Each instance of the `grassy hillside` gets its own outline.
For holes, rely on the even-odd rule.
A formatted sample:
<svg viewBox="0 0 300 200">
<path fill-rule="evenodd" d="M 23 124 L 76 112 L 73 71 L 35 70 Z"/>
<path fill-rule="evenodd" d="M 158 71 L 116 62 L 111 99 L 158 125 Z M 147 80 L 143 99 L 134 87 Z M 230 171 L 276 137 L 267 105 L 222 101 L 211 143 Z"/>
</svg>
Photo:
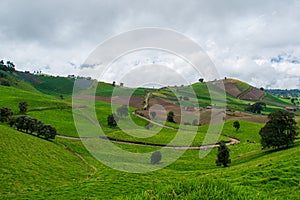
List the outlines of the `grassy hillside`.
<svg viewBox="0 0 300 200">
<path fill-rule="evenodd" d="M 1 86 L 12 87 L 27 91 L 36 92 L 38 92 L 32 85 L 25 81 L 19 78 L 16 72 L 8 72 L 0 70 L 0 84 Z"/>
<path fill-rule="evenodd" d="M 226 107 L 230 109 L 235 110 L 244 111 L 247 106 L 256 102 L 259 101 L 265 102 L 267 105 L 267 109 L 265 113 L 269 113 L 277 109 L 283 109 L 287 106 L 292 106 L 292 104 L 288 101 L 281 99 L 270 94 L 266 93 L 258 100 L 248 100 L 240 99 L 241 96 L 245 97 L 258 96 L 262 94 L 262 91 L 257 89 L 254 90 L 253 87 L 248 84 L 238 80 L 232 79 L 223 80 L 225 88 L 226 100 Z M 172 90 L 178 95 L 184 97 L 188 97 L 190 100 L 184 100 L 180 101 L 181 105 L 186 106 L 192 106 L 199 105 L 200 107 L 204 107 L 212 105 L 211 96 L 215 98 L 220 95 L 220 88 L 214 86 L 214 82 L 204 83 L 199 83 L 191 84 L 191 88 L 194 90 L 194 94 L 189 88 L 188 90 L 189 86 L 180 87 L 164 88 L 153 93 L 153 97 L 158 97 L 179 103 L 175 95 Z M 209 91 L 207 84 L 211 85 Z M 218 101 L 217 104 L 212 106 L 218 106 Z"/>
<path fill-rule="evenodd" d="M 50 96 L 37 92 L 28 91 L 12 87 L 2 86 L 0 86 L 1 96 L 0 103 L 0 107 L 7 107 L 12 108 L 16 115 L 19 111 L 18 106 L 19 102 L 24 101 L 28 102 L 28 111 L 35 110 L 52 109 L 57 108 L 57 109 L 69 107 L 71 105 L 70 104 L 64 101 L 59 100 Z"/>
<path fill-rule="evenodd" d="M 64 185 L 83 180 L 85 180 L 88 175 L 93 173 L 93 170 L 81 157 L 69 150 L 63 145 L 59 143 L 41 139 L 34 136 L 19 132 L 6 126 L 0 125 L 0 144 L 1 150 L 0 157 L 1 161 L 0 168 L 0 194 L 2 197 L 18 197 L 19 194 L 44 190 L 51 188 L 58 188 Z"/>
<path fill-rule="evenodd" d="M 65 77 L 59 77 L 44 75 L 35 75 L 28 73 L 21 72 L 17 72 L 17 78 L 21 79 L 29 83 L 35 88 L 39 91 L 45 94 L 51 95 L 59 97 L 61 95 L 69 96 L 71 95 L 73 91 L 74 79 L 69 79 Z"/>
<path fill-rule="evenodd" d="M 59 138 L 49 141 L 21 132 L 17 131 L 6 124 L 0 124 L 0 199 L 144 199 L 242 199 L 299 199 L 300 193 L 300 143 L 299 139 L 293 147 L 278 151 L 261 149 L 259 131 L 265 124 L 239 120 L 241 127 L 237 133 L 233 126 L 233 120 L 226 120 L 222 134 L 236 137 L 242 140 L 240 144 L 230 146 L 230 155 L 232 162 L 228 168 L 219 167 L 215 165 L 217 149 L 207 150 L 190 150 L 184 151 L 177 148 L 169 152 L 181 151 L 183 155 L 171 165 L 157 171 L 141 174 L 122 172 L 111 168 L 96 160 L 84 146 L 81 141 Z M 13 86 L 0 86 L 1 97 L 0 106 L 12 108 L 14 112 L 18 115 L 18 103 L 24 100 L 28 102 L 28 114 L 56 127 L 59 134 L 78 137 L 74 122 L 69 98 L 62 100 L 55 97 L 58 93 L 51 93 L 47 95 L 29 86 L 26 90 Z M 112 113 L 111 109 L 120 106 L 96 100 L 96 116 L 106 135 L 114 138 L 132 141 L 140 141 L 162 144 L 167 144 L 176 134 L 175 130 L 155 126 L 150 129 L 158 134 L 143 139 L 148 133 L 144 127 L 148 122 L 131 114 L 130 116 L 141 129 L 136 129 L 129 125 L 129 117 L 121 119 L 120 124 L 124 125 L 126 131 L 122 131 L 118 128 L 111 128 L 107 126 L 107 116 Z M 197 98 L 193 99 L 190 93 L 185 93 L 180 88 L 176 88 L 185 96 L 191 97 L 187 103 L 199 102 L 203 106 L 210 105 L 210 100 L 206 85 L 202 82 L 192 85 L 196 90 Z M 102 149 L 98 154 L 111 156 L 112 162 L 116 162 L 122 166 L 150 165 L 150 160 L 133 160 L 129 161 L 125 158 L 117 160 L 118 156 L 114 156 L 111 149 Z M 121 149 L 137 153 L 144 153 L 158 150 L 158 147 L 153 147 L 114 143 Z M 289 103 L 272 96 L 266 95 L 269 107 L 267 112 L 283 107 Z M 227 98 L 230 107 L 240 111 L 250 102 L 239 99 L 227 94 Z M 198 133 L 185 132 L 189 138 L 194 133 L 195 139 L 192 145 L 200 145 L 209 126 L 203 125 L 198 128 Z M 161 89 L 152 94 L 176 103 L 174 96 L 170 89 Z M 97 90 L 98 95 L 109 96 L 114 89 L 110 84 L 100 83 Z M 164 154 L 161 161 L 161 165 L 169 161 L 169 154 Z M 140 88 L 133 94 L 140 96 L 145 94 L 144 89 Z M 82 106 L 78 111 L 83 111 L 82 116 L 92 108 Z M 238 86 L 239 90 L 247 90 L 246 85 L 243 83 Z M 56 77 L 46 77 L 44 81 L 48 78 L 55 84 Z M 89 139 L 97 145 L 100 138 Z M 126 92 L 134 90 L 124 87 L 122 91 Z M 224 135 L 218 139 L 229 140 Z M 204 158 L 200 158 L 203 153 L 209 153 Z M 81 105 L 82 99 L 75 102 Z M 37 85 L 41 79 L 35 79 Z M 43 89 L 50 91 L 50 86 Z M 61 87 L 61 91 L 68 90 Z M 135 110 L 131 106 L 130 111 Z M 299 116 L 297 120 L 299 125 Z"/>
</svg>

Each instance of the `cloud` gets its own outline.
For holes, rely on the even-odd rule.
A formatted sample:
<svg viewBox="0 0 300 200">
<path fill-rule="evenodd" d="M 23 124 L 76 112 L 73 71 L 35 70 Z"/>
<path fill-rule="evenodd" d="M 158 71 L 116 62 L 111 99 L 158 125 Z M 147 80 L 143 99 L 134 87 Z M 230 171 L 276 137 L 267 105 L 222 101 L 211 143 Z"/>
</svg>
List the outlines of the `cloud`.
<svg viewBox="0 0 300 200">
<path fill-rule="evenodd" d="M 288 88 L 299 87 L 299 79 L 296 74 L 299 67 L 300 41 L 298 34 L 300 30 L 300 2 L 295 0 L 281 1 L 266 0 L 240 1 L 231 0 L 227 1 L 204 1 L 192 0 L 187 2 L 178 0 L 155 1 L 123 1 L 119 0 L 113 1 L 101 1 L 91 0 L 83 2 L 70 0 L 64 1 L 55 0 L 51 1 L 43 0 L 39 1 L 29 0 L 24 1 L 12 0 L 1 0 L 0 5 L 1 9 L 0 16 L 0 59 L 13 60 L 19 70 L 32 70 L 41 69 L 55 75 L 79 74 L 80 69 L 88 71 L 85 67 L 92 67 L 93 63 L 88 66 L 84 63 L 89 54 L 101 43 L 116 34 L 141 27 L 158 27 L 174 29 L 190 37 L 203 47 L 215 64 L 221 76 L 233 77 L 238 78 L 258 86 L 286 87 Z M 172 65 L 177 62 L 168 62 Z M 283 51 L 288 55 L 282 55 Z M 190 80 L 193 80 L 192 74 Z"/>
</svg>

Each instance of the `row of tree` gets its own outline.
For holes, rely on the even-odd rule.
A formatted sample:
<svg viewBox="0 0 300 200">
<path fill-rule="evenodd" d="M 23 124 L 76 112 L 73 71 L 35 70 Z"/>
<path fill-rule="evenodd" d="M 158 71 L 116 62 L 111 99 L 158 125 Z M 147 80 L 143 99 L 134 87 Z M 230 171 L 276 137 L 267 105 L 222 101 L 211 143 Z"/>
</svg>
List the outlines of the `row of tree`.
<svg viewBox="0 0 300 200">
<path fill-rule="evenodd" d="M 8 122 L 11 127 L 15 127 L 18 131 L 25 131 L 27 134 L 28 132 L 31 134 L 35 132 L 35 134 L 36 132 L 38 137 L 42 136 L 46 139 L 54 139 L 56 135 L 56 129 L 50 125 L 45 124 L 41 121 L 37 119 L 33 118 L 29 116 L 20 116 L 16 118 L 11 117 L 14 115 L 13 111 L 9 108 L 5 107 L 1 107 L 0 110 L 0 122 L 5 123 L 3 122 Z M 26 105 L 26 110 L 21 110 L 26 113 L 27 107 L 27 102 Z M 23 105 L 25 104 L 20 104 Z"/>
<path fill-rule="evenodd" d="M 54 139 L 56 135 L 56 129 L 50 125 L 47 125 L 45 124 L 41 121 L 37 119 L 33 118 L 29 116 L 20 116 L 13 120 L 10 124 L 11 126 L 15 126 L 18 131 L 25 131 L 27 134 L 28 132 L 31 134 L 35 132 L 35 134 L 36 132 L 38 137 L 42 136 L 46 139 Z"/>
<path fill-rule="evenodd" d="M 15 66 L 13 62 L 9 61 L 6 62 L 6 65 L 2 59 L 0 62 L 0 70 L 11 72 L 15 71 Z"/>
</svg>

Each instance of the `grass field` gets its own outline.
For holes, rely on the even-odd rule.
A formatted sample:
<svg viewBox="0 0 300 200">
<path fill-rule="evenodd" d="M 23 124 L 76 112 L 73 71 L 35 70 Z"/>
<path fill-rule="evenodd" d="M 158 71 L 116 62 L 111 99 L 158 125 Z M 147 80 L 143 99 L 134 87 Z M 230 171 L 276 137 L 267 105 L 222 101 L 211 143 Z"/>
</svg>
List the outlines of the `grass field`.
<svg viewBox="0 0 300 200">
<path fill-rule="evenodd" d="M 159 170 L 147 173 L 129 173 L 116 170 L 109 167 L 100 162 L 87 150 L 82 141 L 59 138 L 49 141 L 16 130 L 3 123 L 0 126 L 0 199 L 173 199 L 294 199 L 299 199 L 300 193 L 300 139 L 296 141 L 295 145 L 287 149 L 277 150 L 261 150 L 259 131 L 263 124 L 240 120 L 240 128 L 237 133 L 233 126 L 233 121 L 225 121 L 222 134 L 231 136 L 241 139 L 241 144 L 229 146 L 230 151 L 231 163 L 228 168 L 219 167 L 215 165 L 217 149 L 207 150 L 187 150 L 171 149 L 168 154 L 163 154 L 161 162 L 157 167 L 165 165 L 170 159 L 171 152 L 179 152 L 183 154 L 180 158 L 171 164 Z M 78 137 L 71 107 L 71 99 L 67 98 L 63 100 L 56 98 L 56 94 L 46 95 L 34 89 L 25 90 L 18 88 L 0 86 L 1 95 L 0 106 L 12 108 L 14 112 L 18 115 L 18 103 L 24 100 L 28 102 L 28 114 L 56 127 L 59 134 L 69 136 Z M 169 143 L 176 136 L 176 130 L 154 126 L 148 131 L 144 127 L 148 122 L 132 114 L 130 116 L 139 129 L 129 123 L 129 116 L 119 122 L 123 129 L 108 127 L 106 120 L 112 109 L 120 106 L 98 101 L 96 101 L 96 118 L 107 136 L 125 140 L 163 144 Z M 143 160 L 121 158 L 113 154 L 111 149 L 102 148 L 98 155 L 111 155 L 111 161 L 115 164 L 126 167 L 140 165 L 151 168 L 150 157 Z M 197 133 L 185 131 L 175 144 L 180 145 L 185 143 L 185 139 L 189 140 L 194 137 L 193 145 L 201 144 L 208 129 L 208 125 L 199 126 Z M 114 145 L 126 151 L 137 153 L 147 153 L 161 149 L 157 147 L 142 146 L 116 143 Z M 249 102 L 231 97 L 227 95 L 232 107 L 241 108 Z M 271 96 L 270 105 L 273 101 L 271 111 L 289 103 Z M 113 88 L 108 84 L 102 85 L 106 90 L 96 90 L 100 95 L 109 95 Z M 82 118 L 86 117 L 83 113 L 90 113 L 90 107 L 74 109 Z M 199 102 L 209 102 L 206 91 L 199 93 Z M 166 89 L 157 92 L 163 97 L 172 98 L 172 93 Z M 195 87 L 199 91 L 204 90 L 205 84 L 197 83 Z M 143 95 L 144 89 L 138 89 L 135 95 Z M 100 139 L 95 138 L 90 140 L 96 144 Z M 229 140 L 224 135 L 217 140 Z M 297 122 L 299 127 L 300 118 L 296 117 Z M 94 129 L 100 129 L 95 124 Z"/>
</svg>

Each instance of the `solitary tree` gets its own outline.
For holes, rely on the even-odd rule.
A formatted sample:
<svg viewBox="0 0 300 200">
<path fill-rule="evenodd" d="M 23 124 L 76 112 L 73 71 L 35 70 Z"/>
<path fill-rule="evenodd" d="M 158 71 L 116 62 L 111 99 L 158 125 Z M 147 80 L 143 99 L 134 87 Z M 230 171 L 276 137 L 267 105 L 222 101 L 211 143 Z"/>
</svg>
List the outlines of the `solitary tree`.
<svg viewBox="0 0 300 200">
<path fill-rule="evenodd" d="M 109 115 L 107 118 L 107 122 L 109 127 L 116 127 L 117 125 L 118 118 L 117 115 L 113 114 Z"/>
<path fill-rule="evenodd" d="M 199 82 L 203 83 L 204 79 L 202 77 L 201 79 L 200 77 Z"/>
<path fill-rule="evenodd" d="M 151 158 L 151 164 L 158 164 L 161 160 L 162 156 L 160 151 L 155 151 L 157 152 L 152 153 Z"/>
<path fill-rule="evenodd" d="M 156 116 L 156 112 L 152 111 L 154 112 L 150 112 L 151 119 L 152 117 L 154 119 Z"/>
<path fill-rule="evenodd" d="M 175 112 L 171 111 L 167 114 L 167 121 L 170 122 L 174 122 L 172 123 L 176 122 L 174 120 L 174 113 Z"/>
<path fill-rule="evenodd" d="M 194 119 L 192 123 L 193 126 L 199 126 L 199 121 L 196 119 Z"/>
<path fill-rule="evenodd" d="M 217 166 L 221 166 L 223 164 L 224 167 L 228 167 L 228 164 L 231 163 L 230 155 L 230 151 L 226 145 L 224 141 L 221 141 L 219 146 L 218 149 L 216 164 Z"/>
<path fill-rule="evenodd" d="M 26 101 L 23 101 L 19 103 L 19 109 L 21 114 L 24 114 L 28 111 L 27 110 L 28 105 Z"/>
<path fill-rule="evenodd" d="M 295 104 L 295 98 L 291 98 L 291 103 L 294 104 Z"/>
<path fill-rule="evenodd" d="M 237 133 L 240 127 L 240 125 L 239 121 L 234 121 L 233 126 L 236 130 Z"/>
<path fill-rule="evenodd" d="M 294 114 L 284 110 L 279 110 L 272 113 L 268 116 L 269 120 L 263 128 L 262 127 L 259 133 L 261 137 L 261 144 L 263 148 L 279 148 L 283 146 L 287 147 L 294 142 L 295 139 L 298 134 L 297 130 L 298 130 L 297 124 L 294 118 Z"/>
<path fill-rule="evenodd" d="M 123 105 L 117 109 L 117 111 L 118 115 L 122 117 L 123 116 L 128 116 L 129 115 L 128 112 L 128 107 L 125 105 Z"/>
<path fill-rule="evenodd" d="M 113 80 L 112 86 L 115 87 L 116 82 L 114 81 Z"/>
</svg>

